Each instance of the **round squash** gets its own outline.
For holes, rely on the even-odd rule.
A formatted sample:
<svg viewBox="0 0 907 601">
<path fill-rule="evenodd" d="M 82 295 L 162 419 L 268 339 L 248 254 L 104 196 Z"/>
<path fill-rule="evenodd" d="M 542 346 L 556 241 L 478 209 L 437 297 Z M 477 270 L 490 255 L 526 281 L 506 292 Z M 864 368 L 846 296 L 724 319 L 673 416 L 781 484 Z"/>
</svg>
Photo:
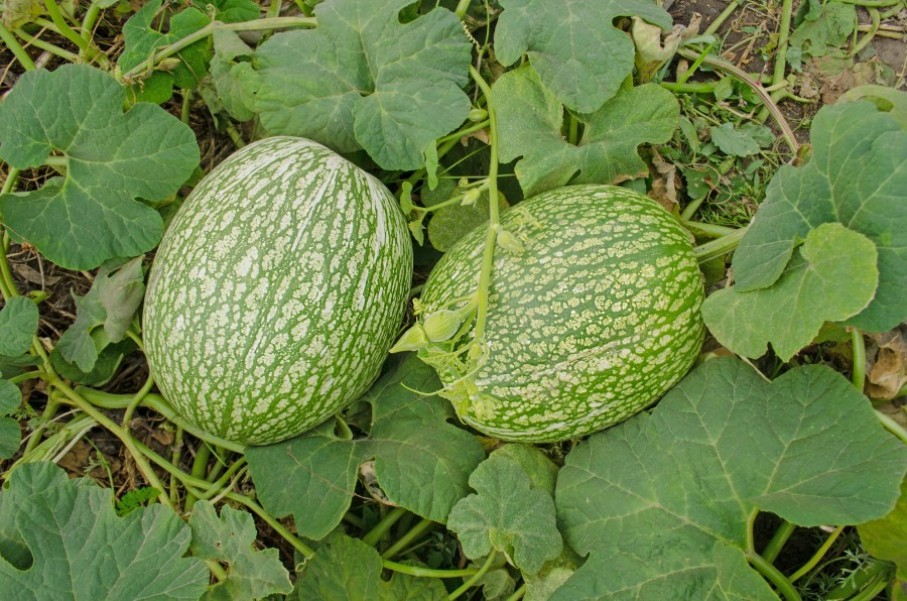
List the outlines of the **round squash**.
<svg viewBox="0 0 907 601">
<path fill-rule="evenodd" d="M 579 437 L 628 418 L 656 400 L 688 371 L 700 350 L 705 330 L 699 309 L 705 297 L 702 276 L 692 250 L 690 236 L 668 212 L 646 196 L 615 186 L 585 185 L 562 188 L 540 194 L 502 213 L 500 223 L 505 240 L 495 251 L 484 341 L 474 345 L 474 324 L 447 343 L 433 343 L 419 354 L 436 368 L 445 387 L 441 394 L 451 400 L 460 419 L 483 433 L 507 441 L 550 442 Z M 456 330 L 458 318 L 472 311 L 488 226 L 482 226 L 462 238 L 437 264 L 426 283 L 419 305 L 424 335 L 444 340 Z"/>
<path fill-rule="evenodd" d="M 246 445 L 270 444 L 291 437 L 315 426 L 361 395 L 377 376 L 403 317 L 411 278 L 413 254 L 406 223 L 393 196 L 382 183 L 332 151 L 310 140 L 288 137 L 270 137 L 244 147 L 221 163 L 197 185 L 169 225 L 154 261 L 146 295 L 143 320 L 147 359 L 159 389 L 178 411 L 206 432 Z"/>
</svg>

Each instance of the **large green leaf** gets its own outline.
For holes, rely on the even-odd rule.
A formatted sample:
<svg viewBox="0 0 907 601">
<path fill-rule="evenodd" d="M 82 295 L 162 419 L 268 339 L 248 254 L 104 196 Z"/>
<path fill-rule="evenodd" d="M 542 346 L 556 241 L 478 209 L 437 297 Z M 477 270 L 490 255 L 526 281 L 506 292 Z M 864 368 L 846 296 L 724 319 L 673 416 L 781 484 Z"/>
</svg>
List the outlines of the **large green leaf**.
<svg viewBox="0 0 907 601">
<path fill-rule="evenodd" d="M 740 360 L 729 358 L 706 361 L 664 397 L 651 415 L 643 414 L 590 438 L 572 451 L 558 477 L 556 500 L 559 520 L 570 546 L 589 559 L 552 598 L 561 601 L 588 599 L 672 599 L 682 590 L 686 599 L 778 600 L 772 590 L 746 562 L 748 522 L 756 510 L 772 512 L 798 525 L 853 524 L 883 516 L 894 507 L 907 464 L 907 448 L 883 430 L 870 404 L 845 378 L 823 366 L 798 367 L 769 384 Z"/>
<path fill-rule="evenodd" d="M 0 107 L 0 158 L 20 169 L 42 166 L 52 154 L 62 154 L 66 163 L 66 177 L 50 179 L 42 188 L 28 192 L 0 196 L 0 206 L 5 224 L 16 239 L 29 241 L 48 259 L 69 269 L 93 269 L 110 258 L 135 256 L 155 248 L 163 232 L 161 215 L 138 199 L 157 201 L 175 193 L 199 163 L 199 150 L 192 130 L 159 107 L 140 103 L 124 114 L 125 91 L 109 74 L 84 65 L 65 65 L 52 72 L 42 69 L 24 74 Z"/>
<path fill-rule="evenodd" d="M 39 312 L 37 306 L 30 298 L 18 296 L 7 299 L 5 305 L 0 311 L 0 355 L 15 356 L 23 354 L 30 348 L 33 337 L 37 331 L 39 320 Z"/>
<path fill-rule="evenodd" d="M 527 65 L 502 75 L 492 87 L 494 103 L 497 108 L 501 161 L 508 162 L 522 157 L 514 169 L 524 193 L 528 196 L 569 184 L 592 183 L 616 183 L 645 175 L 648 169 L 636 151 L 641 144 L 666 142 L 670 139 L 679 121 L 679 106 L 673 95 L 656 84 L 648 84 L 621 92 L 594 113 L 575 117 L 585 126 L 576 146 L 563 138 L 564 109 L 557 97 L 541 83 L 537 74 Z"/>
<path fill-rule="evenodd" d="M 429 519 L 443 522 L 455 502 L 467 494 L 469 475 L 485 456 L 482 448 L 471 434 L 447 422 L 454 416 L 449 404 L 438 397 L 426 397 L 414 391 L 433 391 L 441 387 L 432 368 L 411 356 L 391 368 L 363 398 L 374 407 L 369 438 L 347 439 L 336 436 L 330 424 L 277 445 L 247 448 L 246 455 L 256 488 L 266 509 L 276 516 L 294 515 L 298 532 L 310 538 L 321 539 L 334 528 L 350 505 L 359 465 L 372 457 L 378 481 L 388 500 Z"/>
<path fill-rule="evenodd" d="M 591 2 L 577 2 L 573 0 L 500 0 L 503 11 L 498 20 L 494 37 L 496 58 L 506 66 L 516 63 L 525 53 L 544 84 L 551 90 L 559 102 L 580 113 L 592 113 L 616 93 L 634 67 L 635 47 L 629 35 L 615 28 L 613 21 L 618 17 L 638 16 L 665 29 L 671 28 L 672 18 L 660 6 L 647 0 L 598 0 Z"/>
<path fill-rule="evenodd" d="M 886 331 L 907 318 L 907 297 L 902 289 L 907 277 L 907 206 L 904 202 L 904 192 L 907 188 L 907 133 L 890 114 L 878 111 L 876 105 L 861 101 L 823 107 L 813 120 L 811 131 L 813 156 L 801 167 L 785 166 L 778 170 L 768 186 L 765 199 L 734 255 L 733 266 L 737 290 L 748 291 L 769 287 L 779 279 L 791 260 L 795 247 L 815 228 L 825 223 L 836 222 L 867 237 L 875 244 L 878 255 L 879 282 L 873 302 L 848 322 L 864 330 Z M 840 279 L 827 285 L 861 294 L 849 279 Z"/>
<path fill-rule="evenodd" d="M 462 88 L 467 81 L 471 47 L 455 14 L 441 7 L 402 25 L 398 14 L 411 0 L 328 0 L 316 6 L 317 29 L 278 33 L 256 51 L 256 65 L 262 80 L 254 104 L 268 133 L 306 136 L 343 153 L 364 149 L 384 169 L 414 169 L 423 165 L 422 155 L 429 143 L 462 124 L 471 106 Z"/>
<path fill-rule="evenodd" d="M 214 505 L 207 501 L 201 501 L 194 505 L 189 522 L 192 532 L 192 542 L 190 548 L 193 555 L 207 561 L 214 561 L 226 566 L 226 578 L 211 586 L 202 601 L 232 601 L 242 599 L 261 599 L 275 593 L 290 593 L 293 588 L 287 571 L 280 561 L 278 550 L 274 548 L 258 551 L 255 547 L 257 533 L 252 517 L 249 513 L 224 506 L 218 515 Z"/>
<path fill-rule="evenodd" d="M 49 463 L 36 463 L 20 466 L 11 475 L 6 489 L 0 491 L 0 586 L 5 601 L 129 600 L 134 601 L 196 601 L 204 592 L 210 575 L 201 560 L 183 557 L 190 545 L 191 530 L 174 512 L 159 504 L 137 510 L 122 518 L 116 515 L 111 491 L 77 480 L 69 480 L 61 468 Z"/>
<path fill-rule="evenodd" d="M 519 463 L 504 454 L 493 453 L 488 459 L 480 464 L 470 477 L 469 484 L 477 492 L 460 500 L 449 513 L 448 528 L 457 534 L 465 555 L 471 559 L 480 559 L 494 550 L 505 554 L 509 562 L 528 574 L 538 574 L 545 562 L 559 556 L 562 549 L 562 538 L 556 527 L 555 506 L 550 493 L 541 488 L 533 488 L 530 477 Z"/>
<path fill-rule="evenodd" d="M 810 231 L 779 280 L 772 287 L 743 292 L 734 287 L 725 288 L 709 296 L 702 307 L 702 312 L 711 332 L 719 342 L 739 354 L 753 358 L 763 355 L 769 342 L 781 360 L 787 361 L 817 336 L 824 322 L 843 321 L 864 309 L 874 297 L 878 281 L 877 254 L 875 245 L 868 238 L 837 223 L 826 223 Z"/>
</svg>

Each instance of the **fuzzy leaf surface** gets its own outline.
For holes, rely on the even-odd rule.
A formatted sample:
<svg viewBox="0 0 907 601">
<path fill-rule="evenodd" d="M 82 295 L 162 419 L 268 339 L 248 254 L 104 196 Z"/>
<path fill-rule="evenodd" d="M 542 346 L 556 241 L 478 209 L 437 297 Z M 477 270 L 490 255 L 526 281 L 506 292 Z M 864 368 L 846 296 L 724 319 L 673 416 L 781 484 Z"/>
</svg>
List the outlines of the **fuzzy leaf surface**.
<svg viewBox="0 0 907 601">
<path fill-rule="evenodd" d="M 391 601 L 440 601 L 447 598 L 445 587 L 436 579 L 420 579 L 396 572 L 388 582 L 381 579 L 382 561 L 377 551 L 359 540 L 338 533 L 327 539 L 317 550 L 315 557 L 309 562 L 299 581 L 298 596 L 299 600 L 342 601 L 366 600 Z"/>
<path fill-rule="evenodd" d="M 879 281 L 874 299 L 863 311 L 849 320 L 849 324 L 868 331 L 886 331 L 907 318 L 907 295 L 903 295 L 903 282 L 907 280 L 907 206 L 903 201 L 903 191 L 907 189 L 907 133 L 890 114 L 878 111 L 875 105 L 861 101 L 823 107 L 813 120 L 811 131 L 813 155 L 804 166 L 782 166 L 768 185 L 765 199 L 734 255 L 733 266 L 737 289 L 742 292 L 769 287 L 779 279 L 791 260 L 796 246 L 813 229 L 825 223 L 837 222 L 871 240 L 877 248 Z"/>
<path fill-rule="evenodd" d="M 160 240 L 164 227 L 159 213 L 137 199 L 156 201 L 175 193 L 199 163 L 199 150 L 192 130 L 159 107 L 140 103 L 124 114 L 125 89 L 106 73 L 84 65 L 65 65 L 53 71 L 39 70 L 24 74 L 0 107 L 0 158 L 20 169 L 40 166 L 55 152 L 64 154 L 67 162 L 67 177 L 51 179 L 39 190 L 0 196 L 0 206 L 5 224 L 17 240 L 28 240 L 50 261 L 69 269 L 93 269 L 110 258 L 135 256 L 152 249 Z"/>
<path fill-rule="evenodd" d="M 514 65 L 525 53 L 545 86 L 551 90 L 560 103 L 580 113 L 592 113 L 601 108 L 604 102 L 616 94 L 621 84 L 632 71 L 635 57 L 635 47 L 630 37 L 613 26 L 614 18 L 636 16 L 667 30 L 673 25 L 670 15 L 658 5 L 642 0 L 601 0 L 594 2 L 578 2 L 571 0 L 499 0 L 503 11 L 499 17 L 494 37 L 496 57 L 505 66 Z"/>
<path fill-rule="evenodd" d="M 501 162 L 508 162 L 522 157 L 514 169 L 526 197 L 569 184 L 592 183 L 617 183 L 646 174 L 648 169 L 636 150 L 641 144 L 665 142 L 670 139 L 679 121 L 679 106 L 673 95 L 656 84 L 648 84 L 619 93 L 594 113 L 577 117 L 584 125 L 583 133 L 575 146 L 562 137 L 564 109 L 557 97 L 543 85 L 537 74 L 527 65 L 504 74 L 495 82 L 492 91 L 498 115 Z"/>
<path fill-rule="evenodd" d="M 189 547 L 191 536 L 190 528 L 171 510 L 159 504 L 137 510 L 122 518 L 116 515 L 111 491 L 80 480 L 69 480 L 62 469 L 49 462 L 22 465 L 11 474 L 8 487 L 0 492 L 0 588 L 8 601 L 74 601 L 78 599 L 154 601 L 196 601 L 203 594 L 209 578 L 208 570 L 199 559 L 183 557 Z"/>
<path fill-rule="evenodd" d="M 869 401 L 839 374 L 823 366 L 796 367 L 769 384 L 739 359 L 726 358 L 706 361 L 666 395 L 650 415 L 643 413 L 580 444 L 569 454 L 558 478 L 556 498 L 559 522 L 572 549 L 590 557 L 551 599 L 560 601 L 674 598 L 679 590 L 689 599 L 776 601 L 778 597 L 745 560 L 748 516 L 755 510 L 772 512 L 798 525 L 853 524 L 884 516 L 894 507 L 907 464 L 907 448 L 881 428 Z"/>
<path fill-rule="evenodd" d="M 876 247 L 868 238 L 837 223 L 827 223 L 811 230 L 780 278 L 769 288 L 740 292 L 736 286 L 725 288 L 710 295 L 702 306 L 703 317 L 715 338 L 733 352 L 752 358 L 760 357 L 766 352 L 768 342 L 783 361 L 788 361 L 818 335 L 823 323 L 844 321 L 864 309 L 874 297 L 879 278 Z"/>
<path fill-rule="evenodd" d="M 330 424 L 279 444 L 247 449 L 246 456 L 263 505 L 272 514 L 280 517 L 293 513 L 300 534 L 319 540 L 337 526 L 350 504 L 355 486 L 358 466 L 367 459 L 374 459 L 377 477 L 383 491 L 390 501 L 429 519 L 444 522 L 453 504 L 468 493 L 468 477 L 485 456 L 474 436 L 446 422 L 454 417 L 448 402 L 438 397 L 424 397 L 411 390 L 431 391 L 439 388 L 440 384 L 433 370 L 411 356 L 396 365 L 377 381 L 363 399 L 374 406 L 370 437 L 349 440 L 336 437 Z"/>
<path fill-rule="evenodd" d="M 254 105 L 268 133 L 308 137 L 344 154 L 363 149 L 384 169 L 414 169 L 423 166 L 423 153 L 429 143 L 462 124 L 470 108 L 469 99 L 461 89 L 467 82 L 471 48 L 454 13 L 440 7 L 403 25 L 397 16 L 410 0 L 328 0 L 315 7 L 318 28 L 290 31 L 276 34 L 256 50 L 256 67 L 262 77 Z"/>
<path fill-rule="evenodd" d="M 26 353 L 31 345 L 32 339 L 37 330 L 39 321 L 39 312 L 35 303 L 30 298 L 18 296 L 7 299 L 5 305 L 0 311 L 0 355 L 15 356 Z"/>
<path fill-rule="evenodd" d="M 494 550 L 505 554 L 513 565 L 528 574 L 538 573 L 546 561 L 560 556 L 563 543 L 555 522 L 555 507 L 551 494 L 540 488 L 531 488 L 533 482 L 518 462 L 506 456 L 493 453 L 486 461 L 482 462 L 469 478 L 469 484 L 477 492 L 459 501 L 450 512 L 448 528 L 457 534 L 466 556 L 473 560 L 486 556 Z"/>
<path fill-rule="evenodd" d="M 210 587 L 203 597 L 203 601 L 231 601 L 237 599 L 261 599 L 276 593 L 289 594 L 293 588 L 288 573 L 281 563 L 277 548 L 271 548 L 258 551 L 255 547 L 257 532 L 251 514 L 223 505 L 219 517 L 215 506 L 206 500 L 194 504 L 189 523 L 192 533 L 191 553 L 196 557 L 225 564 L 227 577 Z"/>
</svg>

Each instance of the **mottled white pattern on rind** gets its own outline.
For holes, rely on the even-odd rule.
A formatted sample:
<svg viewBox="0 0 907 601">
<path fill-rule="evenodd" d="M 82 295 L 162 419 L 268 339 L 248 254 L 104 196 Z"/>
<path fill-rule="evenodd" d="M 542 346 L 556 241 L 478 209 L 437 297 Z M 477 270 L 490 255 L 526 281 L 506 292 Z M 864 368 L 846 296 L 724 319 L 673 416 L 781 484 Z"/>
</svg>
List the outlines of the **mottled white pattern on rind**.
<svg viewBox="0 0 907 601">
<path fill-rule="evenodd" d="M 301 138 L 271 137 L 242 148 L 214 169 L 191 193 L 166 232 L 155 259 L 148 285 L 143 321 L 147 357 L 157 385 L 177 410 L 205 431 L 242 444 L 267 444 L 288 438 L 318 424 L 363 393 L 376 376 L 403 318 L 412 269 L 412 249 L 406 224 L 393 196 L 379 181 L 321 145 Z"/>
<path fill-rule="evenodd" d="M 631 416 L 656 400 L 686 373 L 699 352 L 705 331 L 699 310 L 705 293 L 689 236 L 674 218 L 649 198 L 619 187 L 591 185 L 563 188 L 543 193 L 508 210 L 501 217 L 501 225 L 519 238 L 525 250 L 520 254 L 496 249 L 486 331 L 486 359 L 472 375 L 441 369 L 439 374 L 461 419 L 484 433 L 501 439 L 540 442 L 563 440 L 591 433 Z M 464 237 L 445 255 L 432 272 L 420 297 L 426 315 L 476 291 L 486 229 L 481 227 Z"/>
</svg>

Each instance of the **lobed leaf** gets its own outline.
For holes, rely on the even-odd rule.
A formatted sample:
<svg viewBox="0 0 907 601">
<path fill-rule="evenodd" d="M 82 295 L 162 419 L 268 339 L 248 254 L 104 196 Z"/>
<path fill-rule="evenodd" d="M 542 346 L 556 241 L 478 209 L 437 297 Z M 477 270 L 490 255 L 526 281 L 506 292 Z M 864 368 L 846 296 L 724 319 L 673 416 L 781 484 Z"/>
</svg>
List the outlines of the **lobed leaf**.
<svg viewBox="0 0 907 601">
<path fill-rule="evenodd" d="M 546 561 L 558 558 L 562 549 L 562 539 L 555 522 L 555 506 L 550 493 L 541 488 L 533 488 L 530 477 L 518 462 L 503 454 L 493 453 L 488 459 L 480 464 L 469 478 L 469 484 L 477 492 L 460 500 L 452 509 L 448 521 L 448 528 L 457 534 L 465 554 L 470 560 L 486 556 L 494 550 L 505 554 L 509 562 L 528 574 L 537 574 Z"/>
<path fill-rule="evenodd" d="M 659 6 L 644 0 L 599 0 L 595 2 L 575 2 L 571 0 L 499 0 L 503 11 L 498 19 L 494 37 L 495 57 L 505 66 L 516 64 L 525 53 L 541 81 L 564 106 L 581 113 L 591 113 L 600 109 L 605 101 L 613 97 L 633 70 L 635 55 L 634 44 L 628 35 L 614 26 L 613 21 L 618 17 L 636 16 L 667 30 L 673 25 L 670 15 Z"/>
<path fill-rule="evenodd" d="M 167 601 L 197 601 L 205 589 L 210 574 L 199 559 L 183 557 L 190 544 L 191 530 L 175 513 L 160 504 L 140 509 L 122 518 L 116 516 L 111 491 L 90 484 L 83 480 L 69 480 L 62 469 L 50 463 L 27 463 L 16 469 L 9 478 L 8 487 L 0 492 L 0 588 L 8 601 L 63 601 L 81 599 L 117 599 Z"/>
<path fill-rule="evenodd" d="M 647 167 L 636 151 L 641 144 L 666 142 L 670 139 L 679 121 L 679 106 L 673 95 L 656 84 L 648 84 L 621 92 L 592 114 L 575 116 L 585 127 L 577 144 L 573 145 L 563 138 L 564 108 L 554 94 L 544 86 L 536 73 L 528 65 L 503 74 L 494 84 L 492 92 L 498 115 L 501 161 L 506 162 L 521 158 L 514 169 L 526 197 L 569 184 L 592 183 L 617 183 L 647 174 Z"/>
<path fill-rule="evenodd" d="M 739 360 L 728 358 L 706 361 L 666 395 L 651 414 L 641 414 L 580 444 L 569 454 L 558 478 L 556 499 L 559 519 L 569 545 L 589 558 L 552 598 L 557 601 L 589 599 L 672 599 L 681 590 L 687 599 L 777 600 L 771 589 L 747 564 L 747 525 L 754 511 L 772 512 L 798 525 L 855 524 L 883 516 L 893 508 L 907 465 L 907 449 L 882 429 L 868 401 L 845 378 L 823 366 L 796 367 L 769 384 Z"/>
<path fill-rule="evenodd" d="M 189 522 L 193 537 L 190 549 L 193 555 L 207 561 L 214 561 L 226 566 L 226 578 L 211 586 L 202 599 L 206 601 L 248 599 L 261 599 L 276 593 L 291 593 L 293 588 L 287 571 L 281 563 L 278 550 L 274 548 L 258 551 L 255 547 L 257 533 L 252 517 L 249 513 L 226 506 L 222 507 L 219 517 L 213 504 L 204 500 L 195 504 Z"/>
<path fill-rule="evenodd" d="M 372 388 L 363 399 L 373 405 L 372 427 L 369 438 L 343 439 L 334 434 L 332 423 L 280 444 L 247 448 L 246 455 L 252 476 L 264 507 L 274 515 L 281 517 L 293 513 L 299 534 L 320 540 L 337 526 L 350 504 L 355 487 L 358 466 L 373 457 L 378 481 L 388 500 L 428 519 L 444 522 L 454 503 L 468 493 L 468 476 L 485 456 L 474 436 L 446 422 L 454 416 L 448 402 L 436 397 L 424 397 L 413 390 L 434 390 L 441 387 L 433 370 L 411 355 L 407 360 L 395 364 Z"/>
<path fill-rule="evenodd" d="M 837 223 L 827 223 L 811 230 L 780 278 L 769 288 L 742 292 L 735 286 L 719 290 L 708 297 L 702 307 L 703 316 L 711 332 L 719 342 L 736 353 L 753 358 L 762 357 L 769 342 L 782 361 L 788 361 L 801 349 L 815 339 L 824 323 L 844 321 L 863 310 L 873 300 L 879 280 L 876 246 L 868 238 Z"/>
<path fill-rule="evenodd" d="M 430 143 L 463 123 L 471 105 L 461 88 L 466 84 L 471 47 L 455 14 L 441 7 L 402 25 L 398 15 L 410 0 L 331 0 L 318 4 L 314 11 L 320 25 L 315 29 L 277 33 L 257 49 L 255 62 L 262 81 L 255 99 L 255 110 L 260 114 L 261 122 L 268 133 L 308 137 L 345 154 L 362 148 L 384 169 L 414 169 L 423 166 L 423 152 Z"/>
<path fill-rule="evenodd" d="M 123 114 L 126 92 L 110 75 L 85 65 L 65 65 L 53 71 L 39 70 L 24 74 L 0 106 L 0 158 L 20 169 L 42 166 L 53 154 L 61 154 L 66 162 L 66 177 L 51 179 L 37 191 L 0 195 L 0 207 L 5 223 L 16 240 L 30 242 L 50 261 L 69 269 L 92 269 L 111 258 L 136 256 L 156 247 L 164 229 L 160 214 L 139 200 L 159 201 L 175 193 L 199 163 L 199 153 L 194 134 L 187 126 L 155 105 L 139 104 Z"/>
<path fill-rule="evenodd" d="M 907 295 L 903 295 L 903 282 L 907 280 L 907 206 L 903 201 L 903 192 L 907 187 L 907 133 L 894 117 L 868 102 L 861 101 L 823 107 L 813 121 L 811 129 L 813 156 L 801 167 L 782 166 L 768 185 L 765 199 L 734 255 L 733 266 L 737 290 L 743 292 L 766 288 L 776 283 L 790 263 L 795 248 L 812 230 L 823 224 L 836 222 L 867 237 L 877 247 L 879 280 L 873 301 L 847 323 L 864 330 L 885 332 L 907 318 Z M 861 296 L 860 283 L 842 278 L 828 284 Z M 862 260 L 854 254 L 853 261 Z"/>
</svg>

